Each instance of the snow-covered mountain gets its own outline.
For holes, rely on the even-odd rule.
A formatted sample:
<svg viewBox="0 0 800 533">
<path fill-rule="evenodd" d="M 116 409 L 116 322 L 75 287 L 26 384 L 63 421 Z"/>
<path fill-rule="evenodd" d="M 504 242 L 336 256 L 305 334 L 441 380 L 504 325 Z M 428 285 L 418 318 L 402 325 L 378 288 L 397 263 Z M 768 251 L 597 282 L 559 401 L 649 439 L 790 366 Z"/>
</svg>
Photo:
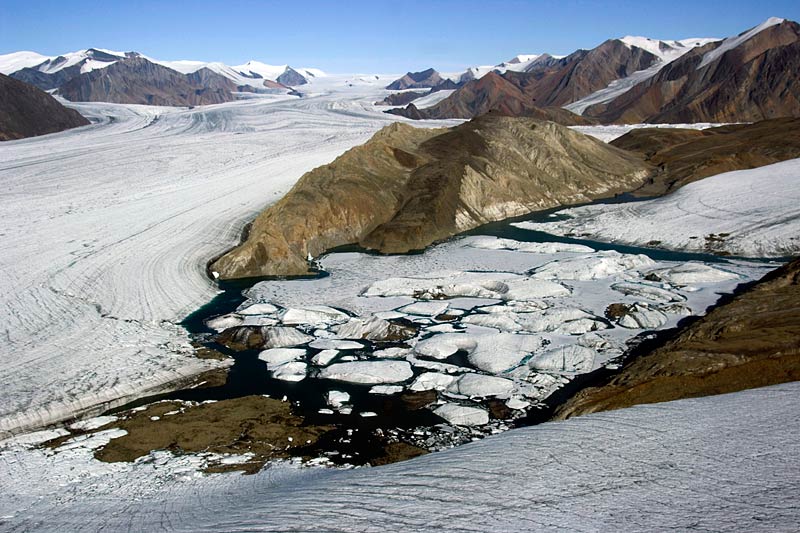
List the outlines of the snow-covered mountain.
<svg viewBox="0 0 800 533">
<path fill-rule="evenodd" d="M 800 23 L 773 17 L 737 35 L 715 42 L 700 42 L 689 50 L 673 59 L 669 56 L 645 72 L 635 73 L 636 83 L 614 89 L 609 85 L 606 95 L 595 94 L 566 107 L 604 122 L 747 122 L 779 117 L 800 115 L 800 85 L 797 73 L 800 66 Z"/>
<path fill-rule="evenodd" d="M 153 58 L 134 52 L 120 52 L 97 48 L 92 48 L 53 56 L 47 56 L 29 51 L 16 52 L 0 56 L 0 72 L 50 90 L 55 87 L 42 87 L 43 83 L 36 81 L 46 75 L 52 75 L 66 71 L 67 74 L 58 76 L 58 81 L 110 66 L 119 61 L 134 57 L 141 57 L 153 63 L 164 66 L 183 74 L 191 74 L 206 68 L 229 79 L 237 85 L 245 85 L 260 88 L 264 87 L 264 80 L 275 82 L 285 86 L 292 86 L 306 84 L 312 79 L 326 76 L 322 70 L 311 68 L 297 68 L 287 65 L 271 65 L 256 61 L 249 61 L 243 65 L 229 66 L 223 63 L 188 60 L 167 61 Z"/>
<path fill-rule="evenodd" d="M 692 50 L 720 40 L 716 38 L 692 38 L 680 40 L 660 40 L 638 36 L 626 36 L 618 40 L 632 49 L 643 49 L 660 59 L 647 68 L 631 73 L 629 76 L 614 80 L 606 87 L 599 90 L 565 106 L 566 109 L 578 114 L 582 114 L 590 106 L 611 101 L 629 90 L 636 85 L 654 76 L 666 66 Z"/>
</svg>

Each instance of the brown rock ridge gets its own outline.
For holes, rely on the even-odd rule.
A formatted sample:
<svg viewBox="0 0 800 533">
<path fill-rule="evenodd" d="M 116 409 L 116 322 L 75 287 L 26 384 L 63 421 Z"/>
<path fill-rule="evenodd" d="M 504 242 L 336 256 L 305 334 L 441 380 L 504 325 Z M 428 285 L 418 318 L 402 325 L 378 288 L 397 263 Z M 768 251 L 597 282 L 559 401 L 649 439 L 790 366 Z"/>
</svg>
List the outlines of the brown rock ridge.
<svg viewBox="0 0 800 533">
<path fill-rule="evenodd" d="M 66 108 L 53 97 L 41 90 L 31 85 L 4 75 L 0 73 L 0 141 L 18 139 L 52 133 L 89 124 L 88 120 L 75 110 Z"/>
<path fill-rule="evenodd" d="M 386 113 L 402 116 L 416 120 L 425 119 L 462 118 L 466 119 L 492 112 L 511 117 L 528 117 L 556 122 L 565 125 L 586 125 L 594 123 L 591 119 L 584 118 L 560 107 L 540 107 L 516 85 L 508 80 L 506 76 L 491 72 L 481 78 L 468 83 L 447 98 L 432 107 L 419 109 L 413 104 L 409 104 L 405 109 L 387 109 Z M 518 73 L 505 73 L 509 75 L 518 76 Z"/>
<path fill-rule="evenodd" d="M 656 56 L 641 48 L 628 46 L 618 39 L 611 39 L 591 50 L 579 50 L 568 56 L 555 62 L 542 62 L 529 72 L 508 71 L 501 75 L 493 71 L 479 79 L 470 81 L 446 99 L 432 107 L 422 110 L 415 109 L 393 110 L 394 114 L 402 115 L 412 119 L 471 118 L 495 109 L 510 116 L 535 116 L 543 110 L 553 113 L 562 106 L 571 103 L 607 86 L 612 81 L 629 76 L 633 72 L 647 68 L 659 60 Z M 587 124 L 571 113 L 561 109 L 562 114 L 548 118 L 567 125 Z"/>
<path fill-rule="evenodd" d="M 316 256 L 336 246 L 356 243 L 388 254 L 423 249 L 432 243 L 483 224 L 551 207 L 580 203 L 640 187 L 649 174 L 649 166 L 628 153 L 554 123 L 490 114 L 450 129 L 418 129 L 398 122 L 381 130 L 366 143 L 350 150 L 331 163 L 305 174 L 286 196 L 260 214 L 255 220 L 244 243 L 216 260 L 210 267 L 224 279 L 274 275 L 300 275 L 309 273 L 308 255 Z"/>
<path fill-rule="evenodd" d="M 429 94 L 428 92 L 416 91 L 404 91 L 406 92 L 393 93 L 387 96 L 381 101 L 376 102 L 375 105 L 401 106 L 406 105 L 415 100 Z"/>
<path fill-rule="evenodd" d="M 666 194 L 693 181 L 730 171 L 754 168 L 790 159 L 800 158 L 800 118 L 780 118 L 749 124 L 730 125 L 703 130 L 664 128 L 653 128 L 635 129 L 610 143 L 615 146 L 625 150 L 641 153 L 646 161 L 659 170 L 635 195 L 656 196 Z"/>
<path fill-rule="evenodd" d="M 645 403 L 652 403 L 732 392 L 791 381 L 800 380 L 800 258 L 772 272 L 728 302 L 715 308 L 704 317 L 681 329 L 675 337 L 659 348 L 626 364 L 621 372 L 607 384 L 582 390 L 559 408 L 553 418 L 562 419 L 600 411 L 622 408 Z"/>
<path fill-rule="evenodd" d="M 745 122 L 788 116 L 800 116 L 800 29 L 800 25 L 792 21 L 783 22 L 765 29 L 701 67 L 704 55 L 719 46 L 722 42 L 712 43 L 693 50 L 666 66 L 654 77 L 641 83 L 612 101 L 587 108 L 583 115 L 594 117 L 604 123 L 642 123 Z"/>
<path fill-rule="evenodd" d="M 410 89 L 431 88 L 436 87 L 445 81 L 435 69 L 430 68 L 426 70 L 418 72 L 409 72 L 405 75 L 389 84 L 385 89 L 392 90 L 401 90 Z"/>
</svg>

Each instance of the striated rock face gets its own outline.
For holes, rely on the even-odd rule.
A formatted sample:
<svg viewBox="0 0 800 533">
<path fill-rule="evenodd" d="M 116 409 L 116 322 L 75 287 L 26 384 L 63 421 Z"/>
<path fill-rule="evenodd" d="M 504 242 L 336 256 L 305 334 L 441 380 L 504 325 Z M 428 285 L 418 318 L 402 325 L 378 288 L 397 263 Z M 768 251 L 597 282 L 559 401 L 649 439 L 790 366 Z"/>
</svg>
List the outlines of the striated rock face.
<svg viewBox="0 0 800 533">
<path fill-rule="evenodd" d="M 692 130 L 668 128 L 653 128 L 635 129 L 610 143 L 621 149 L 642 153 L 648 163 L 659 169 L 649 182 L 635 193 L 645 196 L 652 196 L 666 194 L 696 180 L 730 171 L 755 168 L 790 159 L 800 158 L 800 118 L 780 118 L 749 124 L 740 124 L 702 130 Z"/>
<path fill-rule="evenodd" d="M 759 31 L 749 38 L 730 46 L 730 40 L 713 43 L 693 50 L 667 66 L 655 76 L 608 103 L 592 106 L 585 110 L 584 115 L 595 117 L 605 123 L 639 123 L 742 122 L 789 116 L 800 116 L 800 78 L 796 75 L 800 68 L 800 25 L 792 21 L 784 21 Z"/>
<path fill-rule="evenodd" d="M 89 124 L 88 120 L 76 111 L 63 106 L 53 97 L 35 87 L 4 75 L 0 74 L 0 141 L 18 139 L 51 133 Z"/>
<path fill-rule="evenodd" d="M 68 81 L 60 87 L 59 93 L 70 101 L 96 101 L 135 104 L 178 106 L 200 105 L 227 102 L 235 99 L 231 92 L 238 89 L 233 82 L 207 69 L 202 69 L 188 76 L 140 57 L 129 57 L 104 68 L 85 73 Z"/>
<path fill-rule="evenodd" d="M 560 60 L 545 60 L 531 65 L 529 72 L 506 71 L 503 75 L 491 72 L 479 79 L 473 79 L 440 103 L 422 111 L 416 109 L 394 110 L 394 114 L 400 114 L 409 118 L 473 118 L 494 109 L 509 116 L 532 116 L 545 119 L 542 113 L 550 114 L 547 118 L 568 125 L 590 123 L 559 108 L 605 87 L 613 81 L 628 76 L 636 71 L 647 68 L 660 59 L 642 48 L 628 46 L 619 39 L 608 40 L 592 50 L 580 50 Z"/>
<path fill-rule="evenodd" d="M 210 265 L 223 279 L 271 275 L 299 275 L 308 273 L 307 255 L 317 256 L 333 247 L 354 243 L 386 253 L 399 253 L 423 248 L 436 241 L 489 222 L 561 205 L 580 203 L 638 187 L 648 177 L 650 168 L 637 157 L 556 124 L 523 118 L 511 118 L 490 114 L 451 129 L 418 129 L 398 122 L 383 129 L 366 143 L 347 152 L 331 163 L 305 174 L 285 197 L 258 216 L 252 225 L 247 241 Z"/>
<path fill-rule="evenodd" d="M 679 331 L 677 336 L 658 349 L 627 364 L 619 375 L 603 386 L 584 389 L 559 408 L 555 418 L 562 419 L 594 412 L 622 408 L 638 404 L 662 402 L 685 398 L 725 393 L 791 381 L 800 380 L 800 258 L 771 273 L 727 303 L 715 308 L 704 317 Z"/>
<path fill-rule="evenodd" d="M 445 81 L 436 70 L 431 68 L 420 72 L 410 72 L 388 85 L 385 89 L 392 90 L 418 89 L 421 88 L 432 88 L 441 84 Z"/>
</svg>

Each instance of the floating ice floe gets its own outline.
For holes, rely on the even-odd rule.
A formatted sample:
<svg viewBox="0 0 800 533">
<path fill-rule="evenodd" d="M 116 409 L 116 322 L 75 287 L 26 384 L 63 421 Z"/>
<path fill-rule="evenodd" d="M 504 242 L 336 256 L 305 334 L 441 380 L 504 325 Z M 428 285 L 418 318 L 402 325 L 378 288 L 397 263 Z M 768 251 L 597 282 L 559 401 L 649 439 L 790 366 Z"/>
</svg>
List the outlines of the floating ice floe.
<svg viewBox="0 0 800 533">
<path fill-rule="evenodd" d="M 511 409 L 516 410 L 524 410 L 530 406 L 530 402 L 526 400 L 517 397 L 513 397 L 506 401 L 506 406 Z"/>
<path fill-rule="evenodd" d="M 678 302 L 682 302 L 686 300 L 684 296 L 675 291 L 662 288 L 650 283 L 630 283 L 624 282 L 611 285 L 612 289 L 625 295 L 637 298 L 644 298 L 652 301 L 661 303 Z"/>
<path fill-rule="evenodd" d="M 412 366 L 406 361 L 382 360 L 380 361 L 358 361 L 333 364 L 320 370 L 319 377 L 325 379 L 354 383 L 367 384 L 386 384 L 403 382 L 413 377 Z"/>
<path fill-rule="evenodd" d="M 392 395 L 401 393 L 404 389 L 404 386 L 394 385 L 376 385 L 371 388 L 369 392 L 370 394 L 383 395 Z"/>
<path fill-rule="evenodd" d="M 417 302 L 404 306 L 397 310 L 403 313 L 414 315 L 431 316 L 440 315 L 446 311 L 449 305 L 446 301 L 426 301 L 424 302 Z"/>
<path fill-rule="evenodd" d="M 477 342 L 475 338 L 466 334 L 458 333 L 450 334 L 438 334 L 419 342 L 414 348 L 415 352 L 420 355 L 437 359 L 445 359 L 459 351 L 465 351 L 470 352 L 476 348 Z"/>
<path fill-rule="evenodd" d="M 641 303 L 636 303 L 622 316 L 618 319 L 618 324 L 623 327 L 631 329 L 655 329 L 660 327 L 667 322 L 667 315 L 658 309 L 650 308 L 647 304 Z"/>
<path fill-rule="evenodd" d="M 277 348 L 297 346 L 305 344 L 313 340 L 313 337 L 305 334 L 294 328 L 288 327 L 263 327 L 262 334 L 265 340 L 264 345 L 265 348 Z"/>
<path fill-rule="evenodd" d="M 413 335 L 408 328 L 390 322 L 386 320 L 372 316 L 368 318 L 355 318 L 351 319 L 346 323 L 338 327 L 335 331 L 339 337 L 349 339 L 363 339 L 381 342 L 379 341 L 396 340 L 408 338 Z"/>
<path fill-rule="evenodd" d="M 246 305 L 235 312 L 240 315 L 267 315 L 275 313 L 279 310 L 277 307 L 269 303 L 254 303 L 250 304 L 244 304 Z"/>
<path fill-rule="evenodd" d="M 478 426 L 487 424 L 489 420 L 488 412 L 481 408 L 465 406 L 454 403 L 447 403 L 432 411 L 438 416 L 442 417 L 451 424 L 461 426 Z"/>
<path fill-rule="evenodd" d="M 269 370 L 292 361 L 296 361 L 302 359 L 306 354 L 306 350 L 299 348 L 273 348 L 259 352 L 258 359 L 267 363 Z"/>
<path fill-rule="evenodd" d="M 309 306 L 298 308 L 288 308 L 278 314 L 282 322 L 287 325 L 307 325 L 315 327 L 322 327 L 347 322 L 351 317 L 343 312 L 328 306 Z"/>
<path fill-rule="evenodd" d="M 447 389 L 453 382 L 456 378 L 455 376 L 436 372 L 426 372 L 419 375 L 409 387 L 410 390 L 415 391 L 439 390 L 441 391 Z"/>
<path fill-rule="evenodd" d="M 555 260 L 536 269 L 532 277 L 542 279 L 575 280 L 590 280 L 603 279 L 618 275 L 630 270 L 636 270 L 655 266 L 655 261 L 642 254 L 623 254 L 612 250 L 610 251 L 602 251 L 570 258 Z"/>
<path fill-rule="evenodd" d="M 206 326 L 218 332 L 221 332 L 229 328 L 240 326 L 245 321 L 242 317 L 235 314 L 227 314 L 209 319 L 205 322 Z"/>
<path fill-rule="evenodd" d="M 248 316 L 244 316 L 240 326 L 252 326 L 256 327 L 267 326 L 274 326 L 280 324 L 280 321 L 270 316 L 252 315 Z"/>
<path fill-rule="evenodd" d="M 533 357 L 528 364 L 529 367 L 537 370 L 549 372 L 584 373 L 592 370 L 597 353 L 594 349 L 576 344 L 559 347 Z"/>
<path fill-rule="evenodd" d="M 590 253 L 595 250 L 590 247 L 578 244 L 551 242 L 523 242 L 510 239 L 485 236 L 478 236 L 467 239 L 467 245 L 474 248 L 494 250 L 508 250 L 522 252 L 544 254 L 567 253 Z"/>
<path fill-rule="evenodd" d="M 284 381 L 295 382 L 304 380 L 307 376 L 307 363 L 300 361 L 295 361 L 286 363 L 275 368 L 270 371 L 273 378 Z"/>
<path fill-rule="evenodd" d="M 327 349 L 319 352 L 312 357 L 311 363 L 318 366 L 326 366 L 329 364 L 339 355 L 339 350 Z"/>
<path fill-rule="evenodd" d="M 326 397 L 326 403 L 331 407 L 335 409 L 339 408 L 346 403 L 350 401 L 350 397 L 349 393 L 341 391 L 332 390 L 327 392 Z"/>
<path fill-rule="evenodd" d="M 531 333 L 544 332 L 551 332 L 568 335 L 582 334 L 591 331 L 606 329 L 607 325 L 597 317 L 587 312 L 577 308 L 551 308 L 546 310 L 527 313 L 506 312 L 500 313 L 476 314 L 465 317 L 461 323 L 490 327 L 509 332 L 527 332 Z"/>
<path fill-rule="evenodd" d="M 447 390 L 453 393 L 471 397 L 483 398 L 487 397 L 508 396 L 512 391 L 514 387 L 514 382 L 504 378 L 474 373 L 468 373 L 459 377 L 448 386 Z"/>
<path fill-rule="evenodd" d="M 407 296 L 422 300 L 435 300 L 459 298 L 475 298 L 509 300 L 526 300 L 569 295 L 569 290 L 561 284 L 550 281 L 533 279 L 517 274 L 497 272 L 480 272 L 440 271 L 417 277 L 393 278 L 375 282 L 364 291 L 363 295 L 368 297 L 381 296 L 385 297 L 396 296 Z"/>
<path fill-rule="evenodd" d="M 692 262 L 689 262 L 667 268 L 650 270 L 647 275 L 652 275 L 664 281 L 678 285 L 687 285 L 699 283 L 712 283 L 734 279 L 738 279 L 740 276 L 734 273 L 707 265 L 702 263 Z"/>
<path fill-rule="evenodd" d="M 372 356 L 383 359 L 396 359 L 403 358 L 411 352 L 411 349 L 407 348 L 395 347 L 373 351 Z"/>
<path fill-rule="evenodd" d="M 532 335 L 505 333 L 485 335 L 476 336 L 477 341 L 476 348 L 468 356 L 469 362 L 477 369 L 494 374 L 499 374 L 519 366 L 523 360 L 530 356 L 534 352 L 541 349 L 545 341 L 540 335 Z"/>
<path fill-rule="evenodd" d="M 309 343 L 309 347 L 316 349 L 327 350 L 355 350 L 364 348 L 363 344 L 359 342 L 346 340 L 321 338 L 323 339 L 317 339 Z"/>
</svg>

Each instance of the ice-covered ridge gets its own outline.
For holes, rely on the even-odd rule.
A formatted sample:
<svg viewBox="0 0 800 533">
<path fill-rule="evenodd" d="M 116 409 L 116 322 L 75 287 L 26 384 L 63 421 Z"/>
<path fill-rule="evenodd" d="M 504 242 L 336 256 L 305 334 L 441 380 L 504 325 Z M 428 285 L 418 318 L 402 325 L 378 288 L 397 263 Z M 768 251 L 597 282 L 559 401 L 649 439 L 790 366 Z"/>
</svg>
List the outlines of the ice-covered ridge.
<svg viewBox="0 0 800 533">
<path fill-rule="evenodd" d="M 667 62 L 672 61 L 696 47 L 703 46 L 709 43 L 722 40 L 718 38 L 691 38 L 679 40 L 662 40 L 639 36 L 626 36 L 618 39 L 629 47 L 637 47 L 645 50 L 658 57 L 663 61 Z"/>
<path fill-rule="evenodd" d="M 705 54 L 697 69 L 700 69 L 714 61 L 728 51 L 737 47 L 766 29 L 784 23 L 785 19 L 776 17 L 772 17 L 757 26 L 737 36 L 727 38 L 715 49 Z"/>
<path fill-rule="evenodd" d="M 42 72 L 51 74 L 83 62 L 81 74 L 109 66 L 131 54 L 137 55 L 155 63 L 185 74 L 193 73 L 203 68 L 207 68 L 230 79 L 239 85 L 248 85 L 262 89 L 264 80 L 274 81 L 291 68 L 310 81 L 327 76 L 322 70 L 314 68 L 295 68 L 288 65 L 271 65 L 258 61 L 249 61 L 242 65 L 230 66 L 221 62 L 189 60 L 161 60 L 135 53 L 120 52 L 99 48 L 92 48 L 53 56 L 46 56 L 30 51 L 17 52 L 0 56 L 0 73 L 9 74 L 25 68 L 37 67 Z"/>
<path fill-rule="evenodd" d="M 800 252 L 800 158 L 752 169 L 729 172 L 692 183 L 667 196 L 658 199 L 599 207 L 588 206 L 561 211 L 570 219 L 542 224 L 518 223 L 518 227 L 550 232 L 561 235 L 576 232 L 597 240 L 643 245 L 651 243 L 671 249 L 704 252 L 719 252 L 748 257 L 786 257 Z"/>
<path fill-rule="evenodd" d="M 30 68 L 39 65 L 48 60 L 54 59 L 55 56 L 45 56 L 36 52 L 28 51 L 21 51 L 3 55 L 0 55 L 0 73 L 8 75 L 24 68 Z"/>
</svg>

